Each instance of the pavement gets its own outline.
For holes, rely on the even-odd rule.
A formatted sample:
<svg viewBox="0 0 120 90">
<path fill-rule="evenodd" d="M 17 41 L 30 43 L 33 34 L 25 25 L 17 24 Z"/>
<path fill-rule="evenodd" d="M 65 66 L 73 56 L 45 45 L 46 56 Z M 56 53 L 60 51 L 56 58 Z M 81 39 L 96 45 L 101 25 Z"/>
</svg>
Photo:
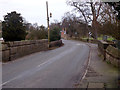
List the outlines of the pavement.
<svg viewBox="0 0 120 90">
<path fill-rule="evenodd" d="M 98 46 L 95 44 L 87 44 L 91 47 L 90 58 L 90 62 L 86 71 L 85 77 L 84 77 L 82 81 L 81 81 L 77 84 L 76 88 L 87 88 L 85 89 L 94 88 L 104 88 L 102 89 L 111 88 L 118 88 L 118 77 L 120 74 L 119 70 L 115 67 L 110 64 L 106 63 L 108 62 L 103 61 L 103 59 L 100 54 L 98 50 Z"/>
<path fill-rule="evenodd" d="M 42 52 L 35 53 L 21 58 L 14 61 L 3 64 L 2 69 L 2 82 L 1 86 L 4 88 L 74 88 L 75 83 L 79 81 L 82 77 L 85 70 L 85 67 L 87 64 L 90 49 L 89 46 L 84 43 L 70 40 L 63 40 L 64 44 L 65 45 L 61 47 L 56 49 Z"/>
</svg>

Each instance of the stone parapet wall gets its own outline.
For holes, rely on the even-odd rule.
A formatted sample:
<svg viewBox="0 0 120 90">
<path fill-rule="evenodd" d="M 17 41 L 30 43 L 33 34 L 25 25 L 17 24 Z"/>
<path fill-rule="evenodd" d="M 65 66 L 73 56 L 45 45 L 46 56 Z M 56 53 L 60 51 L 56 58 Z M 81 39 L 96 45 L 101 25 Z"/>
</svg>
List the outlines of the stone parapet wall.
<svg viewBox="0 0 120 90">
<path fill-rule="evenodd" d="M 106 61 L 110 63 L 115 66 L 120 68 L 120 50 L 110 45 L 109 45 L 107 49 L 106 50 Z"/>
<path fill-rule="evenodd" d="M 63 44 L 62 41 L 63 40 L 56 40 L 58 41 L 54 41 L 50 42 L 50 47 L 54 47 L 58 46 L 59 47 Z"/>
<path fill-rule="evenodd" d="M 117 47 L 116 49 L 116 44 L 112 43 L 108 43 L 104 41 L 99 41 L 98 44 L 98 48 L 100 52 L 103 56 L 105 61 L 106 61 L 119 68 L 120 68 L 120 51 Z"/>
<path fill-rule="evenodd" d="M 33 40 L 29 41 L 21 41 L 7 42 L 3 42 L 2 45 L 2 61 L 9 61 L 19 58 L 23 56 L 28 55 L 32 53 L 43 51 L 48 50 L 48 40 Z"/>
<path fill-rule="evenodd" d="M 107 43 L 106 41 L 100 40 L 96 42 L 98 42 L 98 48 L 101 53 L 104 57 L 104 61 L 106 59 L 106 55 L 105 52 L 106 54 L 106 50 L 109 45 L 116 46 L 115 44 L 111 43 Z"/>
</svg>

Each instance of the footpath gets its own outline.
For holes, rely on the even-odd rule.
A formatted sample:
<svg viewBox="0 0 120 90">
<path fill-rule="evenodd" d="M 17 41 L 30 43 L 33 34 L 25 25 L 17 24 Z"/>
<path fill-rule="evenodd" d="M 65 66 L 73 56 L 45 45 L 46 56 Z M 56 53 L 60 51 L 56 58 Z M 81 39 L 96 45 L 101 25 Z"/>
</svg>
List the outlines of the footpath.
<svg viewBox="0 0 120 90">
<path fill-rule="evenodd" d="M 105 61 L 104 62 L 98 50 L 98 48 L 96 44 L 89 44 L 90 48 L 91 46 L 90 58 L 90 62 L 88 66 L 87 72 L 85 76 L 81 82 L 79 83 L 78 88 L 87 88 L 85 89 L 92 88 L 104 88 L 102 89 L 111 88 L 118 88 L 118 77 L 120 74 L 118 69 Z"/>
</svg>

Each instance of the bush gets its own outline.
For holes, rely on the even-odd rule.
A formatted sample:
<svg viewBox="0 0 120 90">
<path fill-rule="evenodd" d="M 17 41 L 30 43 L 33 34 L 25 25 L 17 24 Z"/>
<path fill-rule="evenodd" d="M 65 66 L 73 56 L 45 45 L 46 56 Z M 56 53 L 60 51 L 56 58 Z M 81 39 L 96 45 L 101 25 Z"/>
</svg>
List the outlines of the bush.
<svg viewBox="0 0 120 90">
<path fill-rule="evenodd" d="M 47 39 L 47 31 L 45 30 L 33 30 L 30 32 L 29 33 L 26 37 L 27 40 L 34 40 L 43 39 Z"/>
<path fill-rule="evenodd" d="M 9 14 L 5 15 L 4 20 L 2 23 L 2 35 L 5 41 L 17 41 L 24 40 L 26 35 L 26 30 L 25 32 L 26 28 L 23 23 L 23 19 L 20 14 L 19 14 L 14 11 L 15 12 L 7 13 Z"/>
<path fill-rule="evenodd" d="M 52 29 L 54 30 L 50 30 L 50 41 L 54 41 L 59 40 L 61 39 L 60 30 L 60 29 L 56 27 L 54 28 Z"/>
</svg>

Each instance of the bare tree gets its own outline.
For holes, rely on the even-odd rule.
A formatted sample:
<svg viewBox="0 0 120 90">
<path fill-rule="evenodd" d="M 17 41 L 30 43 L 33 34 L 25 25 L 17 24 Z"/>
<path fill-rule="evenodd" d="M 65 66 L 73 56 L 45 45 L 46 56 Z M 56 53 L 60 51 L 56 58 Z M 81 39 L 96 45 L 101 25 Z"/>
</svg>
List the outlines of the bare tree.
<svg viewBox="0 0 120 90">
<path fill-rule="evenodd" d="M 99 15 L 101 15 L 101 19 L 100 22 L 102 26 L 102 32 L 101 30 L 102 34 L 106 34 L 107 35 L 112 36 L 117 39 L 120 40 L 120 23 L 118 19 L 117 17 L 116 19 L 117 13 L 115 13 L 115 9 L 107 4 L 106 3 L 104 7 L 102 7 L 102 13 Z"/>
<path fill-rule="evenodd" d="M 67 35 L 68 33 L 71 37 L 74 36 L 81 37 L 86 35 L 87 31 L 85 30 L 86 28 L 86 23 L 79 18 L 75 16 L 77 15 L 72 14 L 68 12 L 66 13 L 65 14 L 62 19 L 62 26 L 64 29 L 65 27 L 67 31 Z"/>
<path fill-rule="evenodd" d="M 82 18 L 83 17 L 86 24 L 86 29 L 87 27 L 88 33 L 90 31 L 88 27 L 89 24 L 91 24 L 95 38 L 97 39 L 98 36 L 97 31 L 98 33 L 98 28 L 97 28 L 99 24 L 98 20 L 98 16 L 99 17 L 102 5 L 103 4 L 99 1 L 101 0 L 94 1 L 96 0 L 92 1 L 94 0 L 90 0 L 88 3 L 88 0 L 83 2 L 82 0 L 73 0 L 75 1 L 71 0 L 68 0 L 67 3 L 68 5 L 73 6 L 75 11 L 77 11 L 80 15 L 81 16 L 82 14 Z"/>
</svg>

